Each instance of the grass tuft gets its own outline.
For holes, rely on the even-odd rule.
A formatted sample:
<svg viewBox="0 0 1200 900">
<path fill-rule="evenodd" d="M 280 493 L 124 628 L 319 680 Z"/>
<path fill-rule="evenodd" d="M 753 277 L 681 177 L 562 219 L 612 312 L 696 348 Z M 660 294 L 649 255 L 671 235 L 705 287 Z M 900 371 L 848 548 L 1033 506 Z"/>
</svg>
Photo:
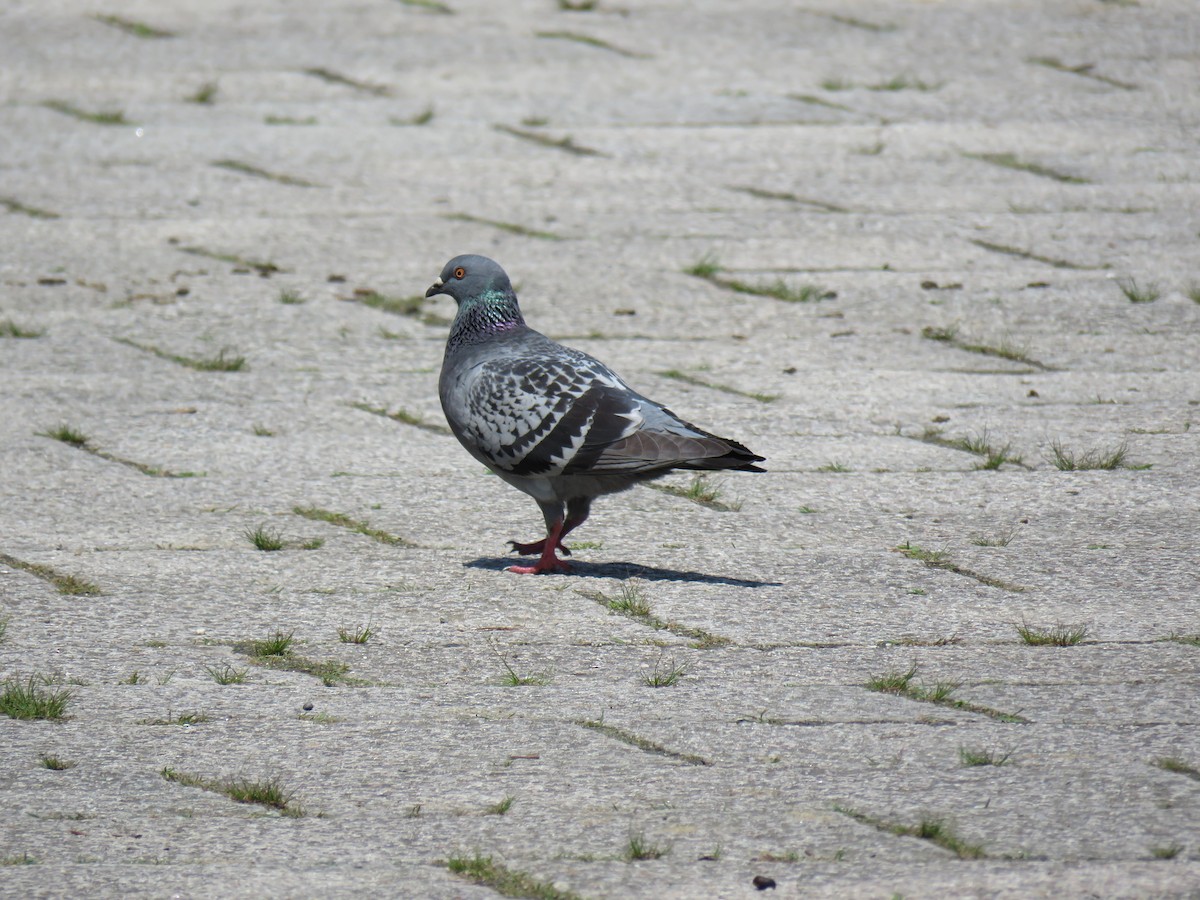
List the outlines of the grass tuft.
<svg viewBox="0 0 1200 900">
<path fill-rule="evenodd" d="M 1152 283 L 1140 286 L 1132 276 L 1115 279 L 1116 283 L 1121 292 L 1131 303 L 1140 304 L 1153 302 L 1161 298 L 1161 292 L 1157 285 Z"/>
<path fill-rule="evenodd" d="M 366 644 L 371 638 L 377 634 L 377 630 L 369 623 L 365 625 L 353 627 L 355 628 L 340 627 L 336 630 L 341 643 Z"/>
<path fill-rule="evenodd" d="M 278 296 L 278 300 L 281 304 L 288 305 L 301 305 L 306 302 L 306 298 L 294 290 L 285 288 L 281 290 Z"/>
<path fill-rule="evenodd" d="M 37 338 L 41 336 L 45 333 L 43 329 L 31 329 L 20 326 L 10 319 L 0 320 L 0 338 L 27 339 Z"/>
<path fill-rule="evenodd" d="M 44 432 L 37 432 L 38 435 L 56 440 L 77 448 L 86 448 L 89 444 L 91 438 L 80 430 L 70 425 L 64 423 Z"/>
<path fill-rule="evenodd" d="M 1122 468 L 1131 468 L 1127 463 L 1127 445 L 1123 442 L 1118 446 L 1110 450 L 1092 449 L 1078 455 L 1064 447 L 1059 441 L 1053 441 L 1051 447 L 1051 461 L 1060 471 L 1111 470 Z"/>
<path fill-rule="evenodd" d="M 185 98 L 187 102 L 202 105 L 212 105 L 215 101 L 218 90 L 218 85 L 214 82 L 206 82 L 199 87 L 194 93 Z"/>
<path fill-rule="evenodd" d="M 711 389 L 726 393 L 749 398 L 762 403 L 769 403 L 779 399 L 780 395 L 745 391 L 728 385 L 708 381 L 676 369 L 670 369 L 657 372 L 660 376 L 692 385 Z"/>
<path fill-rule="evenodd" d="M 294 632 L 284 632 L 277 630 L 273 635 L 261 640 L 252 641 L 247 645 L 251 656 L 260 658 L 277 657 L 285 657 L 291 654 L 291 649 L 294 639 Z"/>
<path fill-rule="evenodd" d="M 1200 647 L 1200 633 L 1196 633 L 1188 634 L 1180 632 L 1171 632 L 1164 640 L 1196 647 Z"/>
<path fill-rule="evenodd" d="M 370 83 L 349 77 L 323 67 L 312 67 L 302 69 L 302 73 L 330 83 L 350 88 L 354 90 L 378 96 L 389 96 L 392 92 L 389 87 Z"/>
<path fill-rule="evenodd" d="M 649 604 L 643 595 L 639 586 L 633 582 L 622 582 L 617 595 L 613 597 L 597 591 L 576 590 L 581 596 L 599 603 L 612 613 L 625 616 L 656 630 L 664 630 L 681 637 L 690 638 L 693 642 L 691 646 L 695 649 L 711 649 L 729 644 L 731 640 L 697 628 L 679 623 L 663 621 L 653 614 Z"/>
<path fill-rule="evenodd" d="M 197 371 L 236 372 L 247 369 L 245 356 L 233 355 L 233 348 L 221 348 L 216 355 L 208 357 L 192 357 L 168 352 L 152 345 L 146 345 L 124 338 L 114 338 L 117 342 L 127 345 Z"/>
<path fill-rule="evenodd" d="M 225 662 L 221 667 L 205 667 L 208 673 L 218 685 L 241 684 L 245 683 L 248 675 L 248 670 L 236 668 Z"/>
<path fill-rule="evenodd" d="M 922 336 L 927 339 L 949 344 L 963 351 L 1024 364 L 1045 371 L 1053 371 L 1052 367 L 1032 357 L 1029 352 L 1028 345 L 1017 345 L 1010 336 L 1003 337 L 998 344 L 988 344 L 964 340 L 959 337 L 958 325 L 949 326 L 925 326 L 922 330 Z"/>
<path fill-rule="evenodd" d="M 269 552 L 280 551 L 285 547 L 284 541 L 280 532 L 263 524 L 259 524 L 256 528 L 244 530 L 243 534 L 252 545 L 259 551 Z"/>
<path fill-rule="evenodd" d="M 142 22 L 115 15 L 104 15 L 98 14 L 91 17 L 97 21 L 136 37 L 146 39 L 159 39 L 173 37 L 173 33 L 169 31 L 152 27 Z"/>
<path fill-rule="evenodd" d="M 721 267 L 717 258 L 711 254 L 707 254 L 694 264 L 684 269 L 684 273 L 703 279 L 719 287 L 739 293 L 755 296 L 764 296 L 791 303 L 805 303 L 836 298 L 837 294 L 819 285 L 805 284 L 793 287 L 782 278 L 778 278 L 768 284 L 754 284 L 737 279 L 720 276 Z"/>
<path fill-rule="evenodd" d="M 865 86 L 869 90 L 879 92 L 889 92 L 907 90 L 914 90 L 924 92 L 935 91 L 941 87 L 941 83 L 928 83 L 916 78 L 912 78 L 905 75 L 898 75 L 885 81 Z"/>
<path fill-rule="evenodd" d="M 956 438 L 945 437 L 941 428 L 927 427 L 917 439 L 924 442 L 977 455 L 983 457 L 982 461 L 975 467 L 979 470 L 997 470 L 1007 463 L 1024 466 L 1023 456 L 1012 452 L 1012 445 L 1008 442 L 1001 446 L 993 443 L 986 429 L 978 433 Z"/>
<path fill-rule="evenodd" d="M 692 482 L 688 487 L 683 488 L 672 485 L 648 484 L 652 489 L 684 498 L 703 506 L 723 512 L 736 511 L 741 509 L 742 503 L 736 502 L 731 504 L 719 501 L 723 488 L 723 482 L 710 482 L 706 473 L 694 477 Z"/>
<path fill-rule="evenodd" d="M 501 661 L 506 673 L 502 678 L 501 683 L 505 686 L 513 687 L 518 686 L 543 686 L 552 682 L 552 676 L 547 672 L 538 673 L 531 675 L 520 675 L 500 652 L 493 646 L 493 651 Z"/>
<path fill-rule="evenodd" d="M 1088 634 L 1086 626 L 1073 627 L 1060 624 L 1045 629 L 1023 623 L 1015 627 L 1018 635 L 1024 644 L 1032 646 L 1055 646 L 1064 647 L 1077 645 L 1083 641 Z"/>
<path fill-rule="evenodd" d="M 677 665 L 673 659 L 666 663 L 661 659 L 655 663 L 653 671 L 643 676 L 642 681 L 646 686 L 656 688 L 674 686 L 687 673 L 687 667 L 683 665 Z"/>
<path fill-rule="evenodd" d="M 68 116 L 95 124 L 112 126 L 132 124 L 125 117 L 123 111 L 119 110 L 92 112 L 83 110 L 68 102 L 61 100 L 53 99 L 42 102 L 44 107 Z"/>
<path fill-rule="evenodd" d="M 1022 586 L 966 568 L 953 561 L 945 549 L 931 550 L 907 542 L 894 548 L 894 552 L 899 552 L 907 558 L 916 560 L 931 568 L 943 570 L 974 579 L 984 585 L 1018 593 L 1027 590 Z"/>
<path fill-rule="evenodd" d="M 495 124 L 494 129 L 503 133 L 546 147 L 563 151 L 578 156 L 605 156 L 607 155 L 593 148 L 575 143 L 572 137 L 568 135 L 561 138 L 554 138 L 548 135 L 537 132 L 502 124 Z"/>
<path fill-rule="evenodd" d="M 549 231 L 531 228 L 520 224 L 486 218 L 464 213 L 444 213 L 441 217 L 453 221 L 459 221 L 488 226 L 514 235 L 549 241 L 562 241 L 567 239 L 563 236 Z"/>
<path fill-rule="evenodd" d="M 868 690 L 882 693 L 905 694 L 909 689 L 910 683 L 917 673 L 918 667 L 914 663 L 909 669 L 903 672 L 895 671 L 871 677 L 865 686 Z"/>
<path fill-rule="evenodd" d="M 1025 723 L 1029 720 L 1020 716 L 952 697 L 953 693 L 962 685 L 956 681 L 941 681 L 929 686 L 916 685 L 912 683 L 919 667 L 914 663 L 907 671 L 895 671 L 872 677 L 863 685 L 866 689 L 877 692 L 893 694 L 910 700 L 924 702 L 988 716 L 998 721 L 1009 723 Z"/>
<path fill-rule="evenodd" d="M 1012 542 L 1018 532 L 1015 526 L 1004 530 L 993 536 L 989 536 L 978 534 L 971 537 L 971 543 L 977 546 L 984 547 L 1006 547 Z"/>
<path fill-rule="evenodd" d="M 56 771 L 64 771 L 76 766 L 75 762 L 61 758 L 52 754 L 43 752 L 39 754 L 39 762 L 41 766 L 49 770 Z"/>
<path fill-rule="evenodd" d="M 651 616 L 651 608 L 641 591 L 638 585 L 626 582 L 620 585 L 617 597 L 607 600 L 606 605 L 610 611 L 633 618 L 644 619 Z"/>
<path fill-rule="evenodd" d="M 485 814 L 492 815 L 503 815 L 507 813 L 515 801 L 515 797 L 511 795 L 506 795 L 503 799 L 485 809 Z"/>
<path fill-rule="evenodd" d="M 1088 179 L 1061 172 L 1038 164 L 1020 160 L 1013 153 L 975 153 L 963 152 L 963 156 L 985 162 L 1000 167 L 1023 172 L 1051 179 L 1062 183 L 1075 184 L 1085 184 L 1089 183 Z"/>
<path fill-rule="evenodd" d="M 1154 760 L 1152 764 L 1161 769 L 1170 773 L 1183 775 L 1194 780 L 1200 781 L 1200 769 L 1187 763 L 1179 757 L 1159 757 Z"/>
<path fill-rule="evenodd" d="M 295 514 L 313 521 L 322 521 L 366 536 L 385 545 L 412 548 L 418 546 L 404 538 L 370 526 L 368 522 L 354 519 L 344 514 L 312 506 L 304 507 L 297 506 L 291 511 Z"/>
<path fill-rule="evenodd" d="M 299 187 L 318 187 L 315 183 L 304 179 L 288 175 L 271 172 L 254 165 L 237 160 L 229 159 L 223 159 L 211 162 L 212 166 L 244 175 L 271 181 L 280 184 Z"/>
<path fill-rule="evenodd" d="M 539 31 L 534 34 L 537 38 L 547 39 L 564 40 L 609 51 L 628 58 L 646 58 L 645 55 L 616 46 L 602 39 L 589 35 L 563 30 L 557 31 Z"/>
<path fill-rule="evenodd" d="M 967 767 L 990 766 L 1003 766 L 1012 755 L 1012 751 L 1000 754 L 993 750 L 977 749 L 972 749 L 965 747 L 959 747 L 959 755 L 962 765 Z"/>
<path fill-rule="evenodd" d="M 448 859 L 443 863 L 449 872 L 476 884 L 488 887 L 498 894 L 506 897 L 529 898 L 533 900 L 580 900 L 579 895 L 568 891 L 561 890 L 526 873 L 506 867 L 491 857 L 476 853 L 473 857 L 455 856 Z"/>
<path fill-rule="evenodd" d="M 61 721 L 65 716 L 66 705 L 73 693 L 68 689 L 49 689 L 46 678 L 31 675 L 25 682 L 12 678 L 5 680 L 0 686 L 0 713 L 14 719 L 25 720 L 42 720 Z"/>
<path fill-rule="evenodd" d="M 961 859 L 982 859 L 986 856 L 981 845 L 969 843 L 958 836 L 944 820 L 927 816 L 923 816 L 916 824 L 908 825 L 879 818 L 835 804 L 834 810 L 855 820 L 872 826 L 879 830 L 899 836 L 909 836 L 929 841 L 954 853 Z"/>
<path fill-rule="evenodd" d="M 278 778 L 253 779 L 241 777 L 218 780 L 207 779 L 195 774 L 181 772 L 166 766 L 160 773 L 163 778 L 170 782 L 223 794 L 239 803 L 254 804 L 277 810 L 286 816 L 297 818 L 306 814 L 302 807 L 294 801 L 294 793 L 285 789 Z"/>
<path fill-rule="evenodd" d="M 671 851 L 670 845 L 660 845 L 649 842 L 641 832 L 630 835 L 625 848 L 624 855 L 627 861 L 635 861 L 659 859 Z"/>
<path fill-rule="evenodd" d="M 619 727 L 607 724 L 602 720 L 577 720 L 574 724 L 601 734 L 612 739 L 636 748 L 644 752 L 667 757 L 692 765 L 707 766 L 712 765 L 709 761 L 697 755 L 671 750 L 653 741 Z"/>
<path fill-rule="evenodd" d="M 1183 851 L 1184 847 L 1179 844 L 1173 843 L 1168 845 L 1161 845 L 1150 847 L 1150 853 L 1156 859 L 1161 859 L 1166 860 L 1175 858 Z"/>
<path fill-rule="evenodd" d="M 0 551 L 0 562 L 12 568 L 27 572 L 53 585 L 60 594 L 71 596 L 87 596 L 98 595 L 102 592 L 97 585 L 76 576 L 61 573 L 49 566 L 24 561 Z"/>
<path fill-rule="evenodd" d="M 187 712 L 169 718 L 149 719 L 140 721 L 139 724 L 157 726 L 188 726 L 205 723 L 211 720 L 211 717 L 203 713 L 195 712 Z"/>
<path fill-rule="evenodd" d="M 389 123 L 396 126 L 421 126 L 427 124 L 432 121 L 435 115 L 435 110 L 431 105 L 409 117 L 389 117 Z"/>
</svg>

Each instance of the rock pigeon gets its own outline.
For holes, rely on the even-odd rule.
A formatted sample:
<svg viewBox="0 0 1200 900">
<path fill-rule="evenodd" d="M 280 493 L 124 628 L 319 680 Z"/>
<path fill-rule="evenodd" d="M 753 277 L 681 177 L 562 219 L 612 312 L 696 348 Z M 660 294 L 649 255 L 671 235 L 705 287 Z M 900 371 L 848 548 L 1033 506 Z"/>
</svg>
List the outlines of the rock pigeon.
<svg viewBox="0 0 1200 900">
<path fill-rule="evenodd" d="M 505 481 L 534 498 L 544 515 L 547 537 L 530 543 L 509 542 L 519 555 L 540 555 L 534 566 L 510 566 L 509 571 L 525 574 L 565 571 L 570 567 L 555 552 L 571 555 L 561 540 L 586 520 L 595 496 L 622 491 L 676 469 L 766 471 L 753 463 L 765 460 L 739 443 L 699 429 L 634 390 L 602 363 L 583 352 L 560 345 L 526 326 L 508 276 L 496 262 L 480 255 L 460 255 L 450 260 L 424 296 L 449 295 L 457 302 L 457 312 L 449 333 L 439 383 L 440 400 L 450 428 L 469 453 Z"/>
</svg>

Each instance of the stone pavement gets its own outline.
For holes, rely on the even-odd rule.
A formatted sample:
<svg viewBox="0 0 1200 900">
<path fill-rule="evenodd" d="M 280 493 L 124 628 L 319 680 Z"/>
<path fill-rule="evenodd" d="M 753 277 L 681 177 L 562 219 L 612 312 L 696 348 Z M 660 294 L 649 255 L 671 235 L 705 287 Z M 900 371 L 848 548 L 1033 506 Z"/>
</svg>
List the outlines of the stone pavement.
<svg viewBox="0 0 1200 900">
<path fill-rule="evenodd" d="M 1200 13 L 1193 2 L 722 2 L 513 0 L 11 1 L 0 8 L 0 674 L 10 708 L 67 696 L 63 721 L 0 718 L 0 895 L 7 897 L 489 897 L 749 897 L 769 877 L 779 897 L 1200 896 L 1200 257 Z M 435 388 L 451 301 L 420 296 L 451 255 L 485 252 L 509 270 L 532 326 L 598 355 L 649 396 L 768 457 L 769 474 L 667 482 L 603 500 L 576 538 L 573 575 L 525 578 L 503 572 L 505 541 L 540 536 L 535 504 L 482 471 L 444 430 Z M 277 634 L 293 638 L 282 655 L 258 643 Z M 233 802 L 232 788 L 259 789 L 258 804 Z"/>
</svg>

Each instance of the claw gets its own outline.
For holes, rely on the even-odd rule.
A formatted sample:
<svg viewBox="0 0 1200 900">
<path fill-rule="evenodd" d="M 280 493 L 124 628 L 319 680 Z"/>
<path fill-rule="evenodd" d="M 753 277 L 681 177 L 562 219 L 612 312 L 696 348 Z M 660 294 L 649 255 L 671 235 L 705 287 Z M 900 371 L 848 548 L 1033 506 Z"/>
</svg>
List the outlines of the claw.
<svg viewBox="0 0 1200 900">
<path fill-rule="evenodd" d="M 570 572 L 570 564 L 563 560 L 555 559 L 548 561 L 543 559 L 531 566 L 524 566 L 516 565 L 508 567 L 506 571 L 518 574 L 537 574 L 559 572 Z"/>
<path fill-rule="evenodd" d="M 521 555 L 537 555 L 544 552 L 546 540 L 543 539 L 535 542 L 522 543 L 511 540 L 507 541 L 511 548 L 510 552 L 515 552 Z M 559 542 L 556 547 L 566 556 L 570 556 L 571 552 L 565 545 Z"/>
<path fill-rule="evenodd" d="M 513 550 L 524 555 L 540 554 L 538 561 L 533 566 L 509 566 L 508 571 L 520 574 L 539 574 L 549 572 L 564 572 L 569 570 L 569 565 L 557 557 L 556 550 L 561 549 L 566 556 L 571 553 L 561 544 L 561 537 L 564 532 L 564 522 L 560 519 L 551 525 L 548 535 L 543 540 L 526 544 L 510 541 Z"/>
</svg>

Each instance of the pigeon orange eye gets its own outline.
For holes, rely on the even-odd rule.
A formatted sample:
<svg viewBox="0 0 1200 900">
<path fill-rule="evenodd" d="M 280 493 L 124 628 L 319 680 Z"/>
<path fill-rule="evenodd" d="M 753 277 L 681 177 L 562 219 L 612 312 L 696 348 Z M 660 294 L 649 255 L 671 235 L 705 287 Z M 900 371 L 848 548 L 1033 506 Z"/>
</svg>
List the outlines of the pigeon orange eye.
<svg viewBox="0 0 1200 900">
<path fill-rule="evenodd" d="M 453 274 L 456 279 L 462 279 L 466 273 L 464 267 L 459 267 L 454 270 Z"/>
</svg>

